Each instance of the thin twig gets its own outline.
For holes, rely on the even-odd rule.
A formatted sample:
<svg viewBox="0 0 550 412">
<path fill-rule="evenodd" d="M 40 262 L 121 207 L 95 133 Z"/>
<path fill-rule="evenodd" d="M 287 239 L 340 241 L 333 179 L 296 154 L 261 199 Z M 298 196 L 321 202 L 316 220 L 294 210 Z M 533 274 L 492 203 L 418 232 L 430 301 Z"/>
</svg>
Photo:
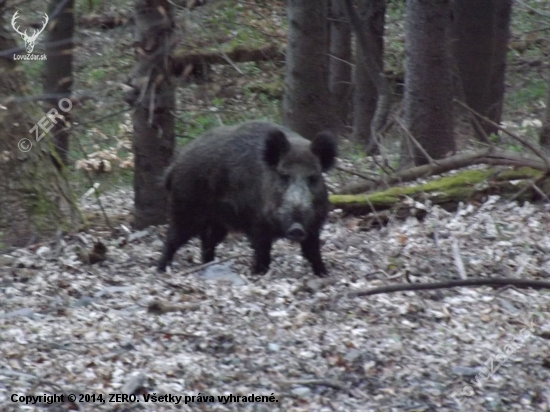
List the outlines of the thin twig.
<svg viewBox="0 0 550 412">
<path fill-rule="evenodd" d="M 368 180 L 374 182 L 379 182 L 380 180 L 379 176 L 374 177 L 358 172 L 345 168 L 341 166 L 337 166 L 334 168 L 345 173 L 359 177 L 363 179 Z"/>
<path fill-rule="evenodd" d="M 547 167 L 547 171 L 550 171 L 550 159 L 546 156 L 543 153 L 540 149 L 530 142 L 511 132 L 496 123 L 472 109 L 461 101 L 455 99 L 456 102 L 482 120 L 486 122 L 509 136 L 516 140 L 529 149 L 536 155 L 542 159 Z"/>
<path fill-rule="evenodd" d="M 336 380 L 330 379 L 297 379 L 295 380 L 288 380 L 278 381 L 277 383 L 281 385 L 288 386 L 294 385 L 311 386 L 324 386 L 339 390 L 346 391 L 347 389 L 344 383 Z"/>
<path fill-rule="evenodd" d="M 378 223 L 380 228 L 383 228 L 384 226 L 378 214 L 378 213 L 374 207 L 374 206 L 368 197 L 365 197 L 365 199 L 369 206 L 372 211 L 373 214 Z"/>
<path fill-rule="evenodd" d="M 543 193 L 538 186 L 538 184 L 544 181 L 549 175 L 549 173 L 545 173 L 540 176 L 536 178 L 530 179 L 529 184 L 524 186 L 524 187 L 511 197 L 510 201 L 511 200 L 513 201 L 517 199 L 522 195 L 528 190 L 532 188 L 548 201 L 549 201 L 549 199 L 547 195 Z"/>
<path fill-rule="evenodd" d="M 550 26 L 546 26 L 544 27 L 543 27 L 527 31 L 527 32 L 524 33 L 527 34 L 528 34 L 540 31 L 545 31 L 550 30 Z"/>
<path fill-rule="evenodd" d="M 396 117 L 395 119 L 396 121 L 401 127 L 405 132 L 407 136 L 413 143 L 422 153 L 428 160 L 430 164 L 437 164 L 437 162 L 431 157 L 417 140 L 408 129 L 404 123 L 400 119 Z"/>
<path fill-rule="evenodd" d="M 348 61 L 340 58 L 329 53 L 327 53 L 327 56 L 334 59 L 344 63 L 347 64 L 353 68 L 355 67 L 355 64 Z"/>
<path fill-rule="evenodd" d="M 457 268 L 458 273 L 461 279 L 467 279 L 467 277 L 464 264 L 462 258 L 460 254 L 460 249 L 457 241 L 454 237 L 451 246 L 455 264 Z"/>
<path fill-rule="evenodd" d="M 182 272 L 176 273 L 179 276 L 186 276 L 204 269 L 210 266 L 222 263 L 233 259 L 237 259 L 243 257 L 247 257 L 250 255 L 246 254 L 238 254 L 240 255 L 236 255 L 221 259 L 202 264 L 191 269 L 186 270 Z"/>
<path fill-rule="evenodd" d="M 220 52 L 221 56 L 237 71 L 240 75 L 243 75 L 243 73 L 229 57 L 224 51 Z"/>
<path fill-rule="evenodd" d="M 534 13 L 544 17 L 550 18 L 550 13 L 545 12 L 534 8 L 527 4 L 521 0 L 516 0 L 517 2 Z"/>
<path fill-rule="evenodd" d="M 95 198 L 105 219 L 107 225 L 111 231 L 112 234 L 114 234 L 115 230 L 110 221 L 106 212 L 100 199 L 100 194 L 95 185 L 91 177 L 87 172 L 85 175 L 89 181 L 91 186 L 94 190 L 96 194 Z M 90 160 L 87 154 L 82 146 L 81 139 L 72 139 L 76 141 L 86 160 Z"/>
<path fill-rule="evenodd" d="M 534 190 L 538 193 L 548 202 L 550 202 L 550 199 L 547 194 L 542 191 L 538 186 L 536 183 L 532 183 L 532 182 L 530 183 Z"/>
</svg>

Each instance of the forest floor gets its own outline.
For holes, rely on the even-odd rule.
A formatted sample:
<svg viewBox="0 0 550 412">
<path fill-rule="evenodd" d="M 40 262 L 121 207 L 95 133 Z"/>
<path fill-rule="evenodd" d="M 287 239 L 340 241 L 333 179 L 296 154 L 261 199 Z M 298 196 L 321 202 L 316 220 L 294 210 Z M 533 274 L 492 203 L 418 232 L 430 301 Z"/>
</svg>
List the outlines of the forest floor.
<svg viewBox="0 0 550 412">
<path fill-rule="evenodd" d="M 88 230 L 0 254 L 0 411 L 16 411 L 47 407 L 49 411 L 209 410 L 214 411 L 550 411 L 550 295 L 548 291 L 478 288 L 383 294 L 360 298 L 348 297 L 345 293 L 393 283 L 442 281 L 459 278 L 460 261 L 468 277 L 511 277 L 547 281 L 550 277 L 550 205 L 517 204 L 492 197 L 483 204 L 466 204 L 451 212 L 426 204 L 426 218 L 391 219 L 383 228 L 367 231 L 364 219 L 332 211 L 322 235 L 322 252 L 333 282 L 318 284 L 296 246 L 281 240 L 274 245 L 272 269 L 264 276 L 250 275 L 251 250 L 243 237 L 231 236 L 218 249 L 217 257 L 228 261 L 190 273 L 200 263 L 197 239 L 179 250 L 171 273 L 159 275 L 153 267 L 160 256 L 165 227 L 136 232 L 131 229 L 133 191 L 125 187 L 131 176 L 124 162 L 129 159 L 131 124 L 121 87 L 133 64 L 131 25 L 108 30 L 91 27 L 80 29 L 75 65 L 75 94 L 92 97 L 74 110 L 74 131 L 82 135 L 71 156 L 76 161 L 84 156 L 112 159 L 112 174 L 88 177 L 74 171 L 75 189 L 80 196 L 95 182 L 102 182 L 100 199 L 116 232 L 111 232 L 95 198 L 82 196 L 81 206 L 90 223 Z M 211 81 L 198 83 L 180 82 L 177 137 L 181 144 L 211 127 L 257 117 L 278 121 L 284 69 L 281 62 L 239 64 L 240 75 L 231 65 L 214 66 Z M 216 1 L 192 11 L 177 8 L 178 31 L 186 50 L 232 49 L 236 44 L 284 43 L 284 1 Z M 510 50 L 505 125 L 533 139 L 543 107 L 548 44 L 538 42 L 547 35 L 542 16 L 526 13 L 515 20 Z M 387 63 L 396 72 L 401 66 L 403 17 L 394 9 L 388 22 Z M 10 396 L 46 394 L 102 395 L 104 401 L 30 405 L 13 402 Z M 373 168 L 372 164 L 345 142 L 341 162 L 348 167 Z M 260 403 L 218 401 L 218 395 L 273 395 L 275 401 Z M 131 5 L 97 2 L 97 14 L 130 15 Z M 106 260 L 89 266 L 82 258 L 99 241 L 107 247 Z M 154 403 L 143 395 L 195 396 L 195 402 L 185 404 L 185 398 Z M 111 402 L 110 394 L 135 391 L 138 402 Z M 38 94 L 41 79 L 35 66 L 27 66 L 30 84 Z M 336 172 L 328 176 L 331 188 L 344 184 L 350 177 Z M 548 8 L 546 2 L 526 2 L 539 9 Z"/>
<path fill-rule="evenodd" d="M 517 277 L 542 280 L 550 278 L 550 206 L 505 203 L 494 197 L 481 206 L 466 205 L 451 214 L 438 207 L 429 208 L 424 220 L 393 221 L 380 230 L 362 231 L 361 218 L 341 216 L 340 211 L 333 211 L 323 233 L 323 253 L 333 284 L 316 284 L 310 268 L 301 257 L 296 246 L 281 240 L 274 245 L 272 269 L 264 276 L 250 276 L 251 250 L 243 238 L 232 237 L 218 247 L 217 258 L 234 258 L 195 273 L 187 273 L 200 263 L 200 250 L 196 239 L 180 250 L 176 257 L 172 273 L 160 275 L 153 268 L 160 255 L 163 236 L 159 227 L 129 234 L 120 225 L 129 226 L 133 193 L 126 189 L 103 195 L 118 237 L 103 225 L 47 243 L 0 255 L 0 290 L 2 294 L 0 318 L 0 408 L 4 411 L 26 410 L 10 400 L 11 394 L 104 394 L 105 404 L 78 403 L 79 410 L 354 411 L 450 411 L 457 410 L 482 411 L 550 411 L 550 292 L 487 288 L 389 293 L 354 299 L 340 294 L 398 282 L 431 282 L 457 278 L 456 249 L 469 277 Z M 147 403 L 143 395 L 212 396 L 211 403 Z M 86 266 L 80 257 L 99 239 L 108 248 L 106 261 Z M 218 395 L 274 395 L 274 403 L 219 402 Z M 139 403 L 109 403 L 109 394 L 126 392 L 136 378 Z M 83 211 L 96 222 L 104 221 L 96 200 L 86 197 L 82 202 Z M 73 404 L 56 404 L 48 410 L 77 409 Z"/>
</svg>

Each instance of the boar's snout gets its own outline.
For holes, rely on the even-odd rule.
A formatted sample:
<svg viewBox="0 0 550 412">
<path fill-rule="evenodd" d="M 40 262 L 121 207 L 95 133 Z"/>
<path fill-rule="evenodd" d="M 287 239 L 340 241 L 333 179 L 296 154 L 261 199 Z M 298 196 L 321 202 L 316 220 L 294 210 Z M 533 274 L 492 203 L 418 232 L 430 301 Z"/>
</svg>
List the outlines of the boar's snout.
<svg viewBox="0 0 550 412">
<path fill-rule="evenodd" d="M 290 240 L 294 241 L 301 242 L 306 238 L 306 233 L 303 226 L 299 223 L 293 223 L 287 231 L 285 236 Z"/>
</svg>

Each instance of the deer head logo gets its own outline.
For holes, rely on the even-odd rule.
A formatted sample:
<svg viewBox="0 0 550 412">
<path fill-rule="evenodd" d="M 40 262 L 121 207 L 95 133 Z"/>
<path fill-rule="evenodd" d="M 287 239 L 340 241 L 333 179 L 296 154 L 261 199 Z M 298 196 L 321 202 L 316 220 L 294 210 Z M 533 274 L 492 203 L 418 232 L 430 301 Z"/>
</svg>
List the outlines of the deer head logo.
<svg viewBox="0 0 550 412">
<path fill-rule="evenodd" d="M 16 21 L 18 17 L 18 11 L 16 11 L 13 17 L 11 22 L 14 29 L 17 33 L 21 35 L 25 43 L 25 47 L 28 54 L 32 53 L 35 45 L 35 42 L 38 36 L 44 29 L 49 20 L 49 19 L 46 13 L 44 13 L 44 20 L 43 27 L 39 30 L 33 29 L 33 34 L 29 36 L 26 29 L 23 33 L 19 30 L 19 26 L 16 27 Z"/>
</svg>

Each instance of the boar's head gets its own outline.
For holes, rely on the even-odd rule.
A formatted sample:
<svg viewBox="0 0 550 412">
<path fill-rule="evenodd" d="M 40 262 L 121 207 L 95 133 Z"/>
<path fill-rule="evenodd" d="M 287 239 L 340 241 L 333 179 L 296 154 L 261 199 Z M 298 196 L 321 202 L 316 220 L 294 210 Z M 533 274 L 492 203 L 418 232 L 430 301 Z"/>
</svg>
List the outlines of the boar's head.
<svg viewBox="0 0 550 412">
<path fill-rule="evenodd" d="M 264 215 L 270 219 L 272 227 L 276 228 L 280 235 L 294 241 L 302 242 L 311 234 L 319 232 L 328 212 L 328 198 L 325 184 L 322 173 L 327 171 L 334 165 L 337 152 L 336 139 L 328 132 L 319 133 L 312 142 L 297 135 L 287 136 L 283 131 L 275 129 L 269 132 L 265 142 L 264 159 L 268 168 L 267 178 L 263 182 Z"/>
</svg>

